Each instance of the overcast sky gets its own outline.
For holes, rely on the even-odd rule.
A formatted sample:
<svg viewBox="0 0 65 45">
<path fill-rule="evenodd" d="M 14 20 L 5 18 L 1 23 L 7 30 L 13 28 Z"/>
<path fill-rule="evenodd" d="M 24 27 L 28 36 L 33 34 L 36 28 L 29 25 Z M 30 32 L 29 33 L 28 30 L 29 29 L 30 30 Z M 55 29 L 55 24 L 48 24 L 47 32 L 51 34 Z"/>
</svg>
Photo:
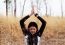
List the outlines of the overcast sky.
<svg viewBox="0 0 65 45">
<path fill-rule="evenodd" d="M 61 0 L 47 0 L 47 4 L 48 8 L 47 7 L 48 11 L 48 15 L 50 15 L 50 8 L 51 10 L 51 15 L 56 16 L 61 16 Z M 31 10 L 31 1 L 30 0 L 26 0 L 24 11 L 23 15 L 24 13 L 24 16 L 30 14 Z M 39 15 L 42 15 L 40 16 L 45 15 L 45 9 L 46 11 L 45 6 L 44 0 L 39 0 L 39 5 L 38 5 L 40 10 L 39 11 Z M 17 16 L 21 16 L 22 12 L 22 8 L 24 1 L 25 0 L 17 0 L 17 8 L 16 6 L 17 10 Z M 0 15 L 5 15 L 6 13 L 6 7 L 5 9 L 6 6 L 4 2 L 4 0 L 0 0 Z M 32 0 L 35 8 L 35 12 L 37 12 L 37 5 L 36 0 Z M 65 5 L 65 0 L 62 0 L 63 8 L 64 16 L 65 14 L 65 6 L 64 3 Z M 9 5 L 13 6 L 9 9 L 11 10 L 9 11 L 11 14 L 12 16 L 13 11 L 12 13 L 13 8 L 11 8 L 15 5 L 13 5 L 13 0 L 12 0 L 12 4 Z"/>
</svg>

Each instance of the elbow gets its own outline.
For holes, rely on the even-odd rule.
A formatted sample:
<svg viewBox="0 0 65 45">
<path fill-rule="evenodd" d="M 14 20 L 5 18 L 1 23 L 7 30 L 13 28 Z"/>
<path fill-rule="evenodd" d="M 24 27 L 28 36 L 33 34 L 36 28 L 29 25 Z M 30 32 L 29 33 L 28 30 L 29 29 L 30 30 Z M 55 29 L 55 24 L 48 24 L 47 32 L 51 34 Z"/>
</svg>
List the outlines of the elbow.
<svg viewBox="0 0 65 45">
<path fill-rule="evenodd" d="M 20 20 L 20 24 L 21 28 L 24 26 L 24 22 L 23 24 L 22 20 Z"/>
<path fill-rule="evenodd" d="M 45 28 L 47 22 L 45 20 L 44 22 L 43 20 L 42 24 Z"/>
<path fill-rule="evenodd" d="M 20 19 L 20 25 L 22 25 L 22 21 Z"/>
<path fill-rule="evenodd" d="M 45 26 L 47 22 L 44 20 Z"/>
<path fill-rule="evenodd" d="M 46 20 L 44 23 L 46 27 L 46 22 L 47 24 Z"/>
<path fill-rule="evenodd" d="M 44 19 L 42 23 L 46 24 L 47 23 Z"/>
</svg>

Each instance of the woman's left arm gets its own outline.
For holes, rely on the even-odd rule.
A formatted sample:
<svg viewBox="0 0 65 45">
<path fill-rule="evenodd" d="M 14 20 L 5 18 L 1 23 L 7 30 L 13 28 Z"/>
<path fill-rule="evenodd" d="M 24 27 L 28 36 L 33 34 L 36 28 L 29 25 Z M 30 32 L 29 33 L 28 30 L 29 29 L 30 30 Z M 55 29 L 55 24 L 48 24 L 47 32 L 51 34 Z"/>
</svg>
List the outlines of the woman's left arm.
<svg viewBox="0 0 65 45">
<path fill-rule="evenodd" d="M 41 21 L 42 24 L 39 31 L 37 32 L 40 37 L 41 37 L 46 25 L 46 21 L 39 16 L 36 17 Z"/>
</svg>

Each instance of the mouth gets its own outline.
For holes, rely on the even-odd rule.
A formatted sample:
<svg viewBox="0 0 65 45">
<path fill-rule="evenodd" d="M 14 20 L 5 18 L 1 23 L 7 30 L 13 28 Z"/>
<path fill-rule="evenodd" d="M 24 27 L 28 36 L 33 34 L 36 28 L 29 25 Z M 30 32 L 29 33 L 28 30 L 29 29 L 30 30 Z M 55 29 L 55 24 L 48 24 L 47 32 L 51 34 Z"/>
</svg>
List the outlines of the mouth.
<svg viewBox="0 0 65 45">
<path fill-rule="evenodd" d="M 33 32 L 31 32 L 31 34 L 36 34 Z"/>
</svg>

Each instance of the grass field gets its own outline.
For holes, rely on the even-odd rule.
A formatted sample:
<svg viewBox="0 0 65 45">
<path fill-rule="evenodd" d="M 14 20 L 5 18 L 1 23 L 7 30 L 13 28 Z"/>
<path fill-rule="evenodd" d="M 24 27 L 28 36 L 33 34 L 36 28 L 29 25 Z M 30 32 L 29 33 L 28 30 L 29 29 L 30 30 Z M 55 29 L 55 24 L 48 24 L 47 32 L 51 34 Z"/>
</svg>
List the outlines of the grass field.
<svg viewBox="0 0 65 45">
<path fill-rule="evenodd" d="M 0 17 L 0 45 L 25 45 L 24 40 L 24 36 L 21 30 L 22 30 L 20 27 L 19 22 L 21 18 L 10 17 L 8 18 L 4 17 Z M 41 38 L 41 44 L 39 45 L 65 45 L 65 18 L 56 17 L 48 16 L 50 17 L 43 16 L 42 19 L 43 17 L 46 21 L 47 22 L 46 27 L 43 34 Z M 41 25 L 40 26 L 41 22 L 35 17 L 33 16 L 30 18 L 25 22 L 26 26 L 27 28 L 27 26 L 29 23 L 29 22 L 33 20 L 34 21 L 38 24 L 39 28 L 38 26 L 39 29 Z"/>
</svg>

